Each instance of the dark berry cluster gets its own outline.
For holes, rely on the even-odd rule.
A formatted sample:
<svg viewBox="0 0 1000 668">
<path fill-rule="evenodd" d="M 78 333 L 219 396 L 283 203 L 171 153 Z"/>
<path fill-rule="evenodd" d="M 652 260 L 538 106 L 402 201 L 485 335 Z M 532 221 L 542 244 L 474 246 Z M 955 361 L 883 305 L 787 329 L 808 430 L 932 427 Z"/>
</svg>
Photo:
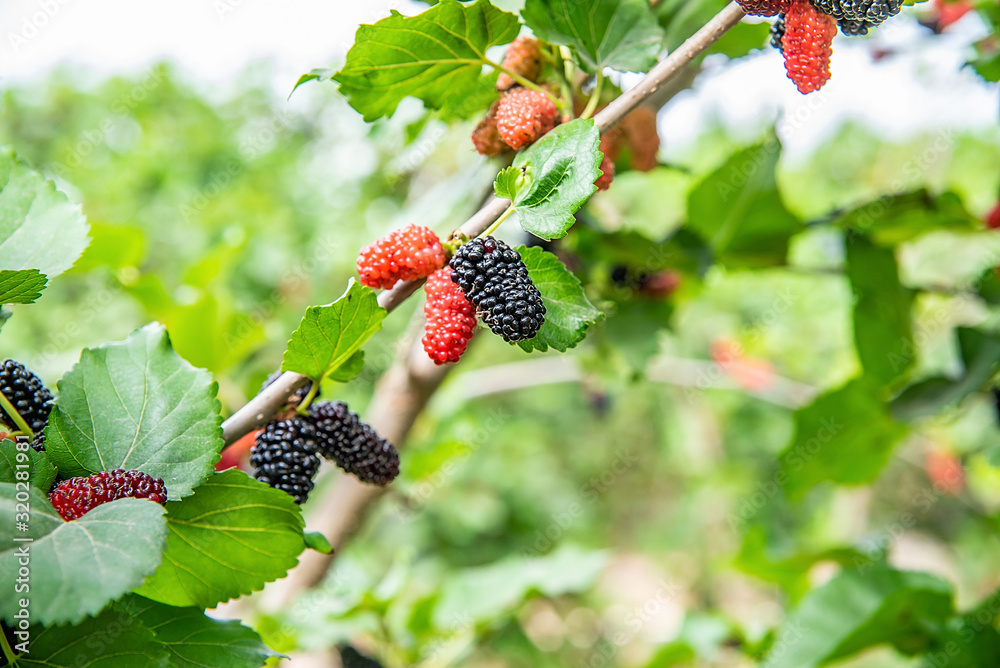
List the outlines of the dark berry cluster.
<svg viewBox="0 0 1000 668">
<path fill-rule="evenodd" d="M 44 449 L 44 432 L 52 407 L 53 396 L 37 376 L 20 363 L 7 358 L 0 365 L 0 390 L 35 435 L 32 445 L 36 450 Z M 14 421 L 4 410 L 0 410 L 0 429 L 9 432 L 19 431 Z"/>
<path fill-rule="evenodd" d="M 836 20 L 843 33 L 847 35 L 862 35 L 867 34 L 868 30 L 879 25 L 889 18 L 899 13 L 905 0 L 809 0 L 816 10 L 832 17 Z"/>
<path fill-rule="evenodd" d="M 257 436 L 250 455 L 250 462 L 254 469 L 254 477 L 259 481 L 289 494 L 300 504 L 304 502 L 313 488 L 313 481 L 319 469 L 321 461 L 318 454 L 319 442 L 315 427 L 310 423 L 298 417 L 286 420 L 272 421 Z"/>
<path fill-rule="evenodd" d="M 788 0 L 736 0 L 744 12 L 750 15 L 763 16 L 773 16 L 784 10 L 788 4 Z"/>
<path fill-rule="evenodd" d="M 74 477 L 58 483 L 50 493 L 49 499 L 55 509 L 65 521 L 75 520 L 99 505 L 123 498 L 133 498 L 146 499 L 164 505 L 167 499 L 167 493 L 163 480 L 137 470 L 117 469 L 95 473 L 89 476 Z"/>
<path fill-rule="evenodd" d="M 479 315 L 492 331 L 510 343 L 533 338 L 543 324 L 546 311 L 540 292 L 530 279 L 527 269 L 519 254 L 502 241 L 489 237 L 475 239 L 461 246 L 450 261 L 453 272 L 451 278 L 458 285 L 477 308 Z"/>
<path fill-rule="evenodd" d="M 325 402 L 312 403 L 308 410 L 308 419 L 314 427 L 317 435 L 319 451 L 324 457 L 334 462 L 346 472 L 355 476 L 363 482 L 376 485 L 384 485 L 392 481 L 399 473 L 399 456 L 394 446 L 376 433 L 372 427 L 366 424 L 342 402 Z"/>
</svg>

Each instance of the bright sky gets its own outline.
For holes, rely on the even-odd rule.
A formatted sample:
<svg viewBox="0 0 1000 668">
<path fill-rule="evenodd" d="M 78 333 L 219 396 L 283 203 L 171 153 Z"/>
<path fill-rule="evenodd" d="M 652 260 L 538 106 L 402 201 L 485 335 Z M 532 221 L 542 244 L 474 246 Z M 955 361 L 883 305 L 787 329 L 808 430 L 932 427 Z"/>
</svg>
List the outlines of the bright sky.
<svg viewBox="0 0 1000 668">
<path fill-rule="evenodd" d="M 331 63 L 347 52 L 359 23 L 373 23 L 394 8 L 406 14 L 418 13 L 424 6 L 408 0 L 292 0 L 174 0 L 167 2 L 121 0 L 4 0 L 0 5 L 0 77 L 15 81 L 36 80 L 61 63 L 71 63 L 96 76 L 141 71 L 160 58 L 174 61 L 207 91 L 224 93 L 229 82 L 251 63 L 268 62 L 274 87 L 283 97 L 300 74 Z M 668 146 L 681 150 L 713 116 L 732 128 L 759 128 L 780 111 L 787 118 L 801 119 L 781 134 L 791 153 L 807 150 L 848 117 L 861 118 L 889 137 L 903 137 L 945 121 L 959 127 L 996 127 L 1000 110 L 997 86 L 986 85 L 968 70 L 955 74 L 971 42 L 986 33 L 977 16 L 970 15 L 951 28 L 945 40 L 934 40 L 910 18 L 897 17 L 876 31 L 877 42 L 893 54 L 873 63 L 868 41 L 839 38 L 835 46 L 833 80 L 820 92 L 803 98 L 786 79 L 779 54 L 774 49 L 701 77 L 697 90 L 674 101 L 660 118 Z"/>
</svg>

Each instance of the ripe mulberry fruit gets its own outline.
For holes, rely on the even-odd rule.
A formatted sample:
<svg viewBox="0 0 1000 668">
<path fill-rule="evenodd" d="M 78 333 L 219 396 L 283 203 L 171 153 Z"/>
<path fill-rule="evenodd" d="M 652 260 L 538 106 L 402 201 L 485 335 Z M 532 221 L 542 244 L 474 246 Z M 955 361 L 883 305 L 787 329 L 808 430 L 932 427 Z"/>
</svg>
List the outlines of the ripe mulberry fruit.
<svg viewBox="0 0 1000 668">
<path fill-rule="evenodd" d="M 453 270 L 451 279 L 460 286 L 463 292 L 476 307 L 479 315 L 495 334 L 500 335 L 505 341 L 514 342 L 533 338 L 543 324 L 546 311 L 540 292 L 530 279 L 527 269 L 520 256 L 504 242 L 490 237 L 474 239 L 460 247 L 451 260 L 450 265 Z"/>
<path fill-rule="evenodd" d="M 788 4 L 788 0 L 736 0 L 745 13 L 749 15 L 764 16 L 768 17 L 777 15 L 780 12 L 784 11 Z"/>
<path fill-rule="evenodd" d="M 55 509 L 64 520 L 69 521 L 75 520 L 99 505 L 123 498 L 133 498 L 146 499 L 164 505 L 167 499 L 167 492 L 162 479 L 156 478 L 137 470 L 116 469 L 111 471 L 103 471 L 87 476 L 76 477 L 65 480 L 56 485 L 50 494 L 49 499 Z"/>
<path fill-rule="evenodd" d="M 318 453 L 319 443 L 315 427 L 305 419 L 295 417 L 290 419 L 270 422 L 258 435 L 250 453 L 250 460 L 256 480 L 289 494 L 299 504 L 304 503 L 313 488 L 313 482 L 321 463 Z"/>
<path fill-rule="evenodd" d="M 508 48 L 502 62 L 501 67 L 522 77 L 532 82 L 536 82 L 541 70 L 542 63 L 541 46 L 539 41 L 533 37 L 524 36 L 516 38 Z M 498 77 L 496 87 L 500 91 L 505 91 L 515 86 L 517 81 L 505 72 L 501 72 Z"/>
<path fill-rule="evenodd" d="M 899 13 L 905 0 L 810 0 L 812 6 L 818 11 L 832 17 L 838 22 L 845 21 L 855 23 L 867 23 L 869 27 L 877 26 L 889 18 Z"/>
<path fill-rule="evenodd" d="M 496 113 L 499 103 L 498 99 L 490 108 L 486 115 L 478 124 L 471 136 L 474 147 L 479 154 L 487 156 L 495 156 L 510 150 L 510 148 L 500 135 L 497 129 Z"/>
<path fill-rule="evenodd" d="M 782 51 L 788 76 L 794 82 L 801 93 L 806 94 L 820 89 L 830 78 L 831 45 L 837 29 L 836 23 L 831 17 L 819 12 L 811 6 L 809 0 L 793 0 L 785 17 L 786 30 L 782 40 Z"/>
<path fill-rule="evenodd" d="M 44 438 L 43 433 L 51 411 L 53 398 L 51 393 L 37 376 L 20 363 L 6 358 L 0 365 L 0 390 L 36 436 L 32 445 L 37 451 L 43 449 Z M 14 421 L 5 411 L 0 410 L 0 425 L 5 431 L 14 432 L 19 430 Z"/>
<path fill-rule="evenodd" d="M 380 436 L 368 425 L 362 422 L 344 403 L 324 401 L 311 404 L 308 411 L 308 419 L 316 434 L 320 453 L 326 458 L 333 461 L 346 472 L 366 483 L 383 486 L 395 479 L 399 472 L 399 455 L 394 446 Z"/>
<path fill-rule="evenodd" d="M 496 123 L 498 132 L 506 144 L 516 150 L 531 144 L 555 127 L 559 115 L 555 105 L 548 95 L 543 92 L 520 87 L 515 87 L 503 95 L 499 101 L 496 113 Z"/>
<path fill-rule="evenodd" d="M 426 297 L 424 311 L 426 320 L 425 333 L 422 344 L 429 357 L 438 365 L 458 362 L 474 333 L 477 322 L 474 306 L 466 297 L 459 286 L 451 280 L 452 270 L 449 265 L 429 276 L 424 286 Z"/>
<path fill-rule="evenodd" d="M 362 284 L 372 288 L 391 288 L 399 281 L 408 281 L 426 277 L 445 264 L 446 260 L 445 252 L 436 234 L 427 227 L 411 224 L 393 232 L 361 250 L 357 262 L 357 269 Z"/>
</svg>

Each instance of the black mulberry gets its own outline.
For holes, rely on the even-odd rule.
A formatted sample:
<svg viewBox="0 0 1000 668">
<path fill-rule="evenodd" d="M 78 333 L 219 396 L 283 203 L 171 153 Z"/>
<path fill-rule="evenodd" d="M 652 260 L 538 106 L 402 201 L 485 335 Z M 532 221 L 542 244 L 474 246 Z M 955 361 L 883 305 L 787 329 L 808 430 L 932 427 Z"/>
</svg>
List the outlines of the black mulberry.
<svg viewBox="0 0 1000 668">
<path fill-rule="evenodd" d="M 378 485 L 384 485 L 392 481 L 399 474 L 399 455 L 394 446 L 380 436 L 368 425 L 364 423 L 342 402 L 315 402 L 308 408 L 308 415 L 317 436 L 319 452 L 326 458 L 334 462 L 346 472 L 354 475 L 363 482 Z"/>
<path fill-rule="evenodd" d="M 318 455 L 318 441 L 315 427 L 309 422 L 300 418 L 270 422 L 258 435 L 250 455 L 250 461 L 254 469 L 254 476 L 257 480 L 291 495 L 299 505 L 304 503 L 313 488 L 313 481 L 319 469 L 321 461 Z"/>
<path fill-rule="evenodd" d="M 460 247 L 450 261 L 453 271 L 451 279 L 459 285 L 476 307 L 480 317 L 493 332 L 509 342 L 531 339 L 537 334 L 543 323 L 546 310 L 540 292 L 530 279 L 527 269 L 519 254 L 502 241 L 489 237 L 474 239 Z"/>
<path fill-rule="evenodd" d="M 860 35 L 867 34 L 868 29 L 877 26 L 889 18 L 899 13 L 905 0 L 809 0 L 816 10 L 833 17 L 839 24 L 843 33 L 847 35 Z"/>
<path fill-rule="evenodd" d="M 44 437 L 40 436 L 47 423 L 52 407 L 53 396 L 37 376 L 20 363 L 6 358 L 0 365 L 0 390 L 36 435 L 33 445 L 36 449 L 43 449 Z M 6 412 L 0 410 L 0 427 L 7 431 L 18 431 L 18 427 Z"/>
</svg>

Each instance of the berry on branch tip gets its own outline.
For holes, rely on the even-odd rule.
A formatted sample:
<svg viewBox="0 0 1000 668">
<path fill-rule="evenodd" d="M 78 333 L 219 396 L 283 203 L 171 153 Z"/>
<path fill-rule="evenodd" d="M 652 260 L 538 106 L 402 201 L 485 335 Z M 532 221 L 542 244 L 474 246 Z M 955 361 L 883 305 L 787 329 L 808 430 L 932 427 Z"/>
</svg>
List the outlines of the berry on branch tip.
<svg viewBox="0 0 1000 668">
<path fill-rule="evenodd" d="M 501 67 L 531 82 L 536 82 L 540 73 L 542 64 L 541 44 L 535 37 L 522 36 L 515 39 L 508 48 L 502 62 Z M 496 87 L 500 91 L 506 91 L 518 84 L 515 79 L 505 72 L 501 72 L 498 77 Z"/>
<path fill-rule="evenodd" d="M 801 93 L 806 94 L 819 90 L 830 78 L 830 63 L 832 52 L 831 46 L 837 30 L 837 25 L 833 18 L 816 10 L 808 0 L 793 0 L 785 16 L 785 30 L 781 43 L 788 77 L 794 82 Z"/>
<path fill-rule="evenodd" d="M 365 423 L 342 402 L 323 401 L 313 404 L 309 407 L 306 419 L 315 431 L 319 452 L 324 457 L 333 461 L 346 472 L 355 476 L 362 482 L 383 486 L 398 477 L 400 464 L 398 451 L 390 442 L 379 436 L 371 426 Z"/>
<path fill-rule="evenodd" d="M 254 470 L 253 475 L 257 480 L 292 496 L 297 504 L 304 503 L 313 487 L 313 482 L 321 463 L 318 453 L 319 445 L 315 427 L 307 420 L 297 417 L 286 420 L 274 421 L 267 424 L 264 430 L 258 433 L 250 453 L 250 462 Z"/>
<path fill-rule="evenodd" d="M 449 263 L 453 271 L 451 278 L 477 308 L 478 314 L 494 333 L 510 343 L 533 338 L 542 326 L 546 311 L 540 292 L 531 280 L 527 269 L 519 254 L 502 241 L 488 237 L 474 239 L 460 247 Z"/>
<path fill-rule="evenodd" d="M 137 470 L 117 469 L 95 473 L 89 476 L 74 477 L 60 482 L 49 495 L 49 500 L 55 509 L 64 520 L 69 521 L 77 519 L 98 506 L 122 498 L 132 498 L 147 499 L 165 506 L 167 499 L 167 493 L 162 479 L 156 478 Z"/>
<path fill-rule="evenodd" d="M 499 101 L 496 114 L 496 123 L 498 132 L 506 144 L 516 150 L 520 149 L 531 144 L 555 127 L 559 119 L 555 104 L 545 92 L 520 87 L 515 87 L 503 95 Z"/>
<path fill-rule="evenodd" d="M 362 284 L 372 288 L 390 289 L 399 281 L 408 281 L 426 277 L 445 264 L 446 260 L 445 252 L 436 234 L 427 227 L 410 224 L 403 228 L 396 230 L 361 250 L 356 265 Z"/>
<path fill-rule="evenodd" d="M 425 331 L 422 344 L 429 357 L 438 365 L 458 362 L 465 351 L 477 325 L 474 305 L 466 297 L 459 286 L 451 278 L 453 270 L 449 265 L 429 276 L 424 287 L 426 295 L 424 310 L 426 320 Z"/>
</svg>

